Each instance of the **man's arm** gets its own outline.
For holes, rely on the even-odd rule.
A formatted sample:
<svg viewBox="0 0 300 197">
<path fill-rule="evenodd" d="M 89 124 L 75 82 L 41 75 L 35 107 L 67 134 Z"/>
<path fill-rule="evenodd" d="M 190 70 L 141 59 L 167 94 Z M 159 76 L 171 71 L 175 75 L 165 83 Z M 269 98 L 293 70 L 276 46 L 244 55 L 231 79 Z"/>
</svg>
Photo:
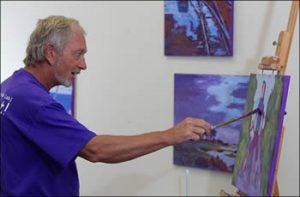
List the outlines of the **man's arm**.
<svg viewBox="0 0 300 197">
<path fill-rule="evenodd" d="M 199 140 L 204 134 L 209 134 L 212 127 L 209 123 L 201 119 L 187 118 L 175 126 L 169 129 L 164 131 L 160 131 L 150 132 L 138 135 L 128 136 L 97 135 L 88 142 L 84 148 L 80 151 L 79 156 L 92 162 L 96 162 L 115 163 L 127 161 L 141 156 L 158 150 L 168 146 L 177 144 L 189 140 Z"/>
</svg>

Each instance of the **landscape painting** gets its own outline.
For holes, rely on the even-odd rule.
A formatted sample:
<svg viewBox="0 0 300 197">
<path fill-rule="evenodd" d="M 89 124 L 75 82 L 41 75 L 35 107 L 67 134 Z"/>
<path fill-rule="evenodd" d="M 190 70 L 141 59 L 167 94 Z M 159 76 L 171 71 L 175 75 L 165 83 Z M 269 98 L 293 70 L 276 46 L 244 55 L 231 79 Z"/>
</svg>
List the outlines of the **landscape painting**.
<svg viewBox="0 0 300 197">
<path fill-rule="evenodd" d="M 69 87 L 66 87 L 62 85 L 56 86 L 51 89 L 50 90 L 50 95 L 57 101 L 61 104 L 62 104 L 65 109 L 70 115 L 74 115 L 74 83 L 73 86 Z"/>
<path fill-rule="evenodd" d="M 199 0 L 176 0 L 172 1 L 164 1 L 165 25 L 165 55 L 170 56 L 233 56 L 233 20 L 234 0 L 229 0 L 220 1 L 216 0 L 209 0 L 205 1 Z"/>
<path fill-rule="evenodd" d="M 250 111 L 257 108 L 259 112 L 243 120 L 242 127 L 241 137 L 236 159 L 236 163 L 234 169 L 232 182 L 239 190 L 239 191 L 248 196 L 272 196 L 272 194 L 276 172 L 276 167 L 278 159 L 279 146 L 281 140 L 282 128 L 284 116 L 290 78 L 289 76 L 269 75 L 263 75 L 251 74 L 249 84 L 246 103 L 245 107 L 245 111 Z"/>
<path fill-rule="evenodd" d="M 240 116 L 243 114 L 246 99 L 249 77 L 249 75 L 219 75 L 197 74 L 175 74 L 174 79 L 174 124 L 178 123 L 187 117 L 195 117 L 202 118 L 215 125 L 226 120 Z M 173 161 L 176 165 L 207 169 L 228 172 L 232 172 L 234 167 L 237 148 L 239 142 L 241 129 L 241 120 L 216 129 L 210 137 L 206 137 L 197 141 L 190 141 L 180 144 L 174 146 L 174 150 Z"/>
</svg>

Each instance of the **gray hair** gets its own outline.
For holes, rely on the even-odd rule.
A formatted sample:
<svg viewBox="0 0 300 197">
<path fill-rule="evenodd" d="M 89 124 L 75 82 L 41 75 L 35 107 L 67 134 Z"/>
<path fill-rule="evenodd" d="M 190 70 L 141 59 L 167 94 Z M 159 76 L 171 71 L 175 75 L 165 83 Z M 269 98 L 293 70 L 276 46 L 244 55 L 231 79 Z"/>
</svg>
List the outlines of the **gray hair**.
<svg viewBox="0 0 300 197">
<path fill-rule="evenodd" d="M 62 52 L 66 43 L 73 34 L 73 29 L 74 25 L 79 27 L 80 31 L 85 35 L 86 34 L 84 30 L 76 19 L 72 18 L 68 18 L 64 16 L 50 16 L 46 18 L 38 20 L 36 28 L 31 34 L 28 45 L 26 51 L 26 56 L 23 61 L 26 66 L 32 66 L 38 63 L 45 61 L 44 52 L 43 48 L 46 43 L 51 43 L 60 54 Z"/>
</svg>

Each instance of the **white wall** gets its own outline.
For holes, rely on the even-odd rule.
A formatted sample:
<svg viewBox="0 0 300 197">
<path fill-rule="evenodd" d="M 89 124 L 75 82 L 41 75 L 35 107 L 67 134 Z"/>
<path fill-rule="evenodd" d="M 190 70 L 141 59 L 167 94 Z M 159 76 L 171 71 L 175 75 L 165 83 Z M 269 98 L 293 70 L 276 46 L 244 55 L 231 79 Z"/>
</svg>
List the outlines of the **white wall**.
<svg viewBox="0 0 300 197">
<path fill-rule="evenodd" d="M 257 65 L 262 57 L 275 54 L 275 48 L 271 43 L 278 38 L 279 31 L 286 30 L 291 1 L 235 1 L 234 44 L 234 57 L 164 57 L 164 14 L 162 1 L 138 1 L 110 2 L 106 1 L 68 2 L 14 2 L 1 1 L 1 81 L 8 77 L 12 72 L 22 66 L 22 60 L 29 35 L 33 29 L 38 18 L 42 18 L 54 14 L 60 14 L 77 18 L 87 32 L 88 51 L 86 59 L 89 68 L 78 77 L 76 91 L 76 117 L 89 128 L 99 133 L 114 134 L 137 134 L 142 132 L 169 128 L 173 123 L 173 79 L 174 73 L 222 74 L 248 74 L 252 72 L 257 72 Z M 154 153 L 122 164 L 93 164 L 78 158 L 78 167 L 81 183 L 81 195 L 186 195 L 185 180 L 189 179 L 190 185 L 188 195 L 218 195 L 220 188 L 232 193 L 236 190 L 231 184 L 231 174 L 200 169 L 189 169 L 189 176 L 186 176 L 186 168 L 172 165 L 172 146 Z M 286 73 L 292 76 L 287 105 L 287 113 L 284 125 L 286 129 L 282 147 L 278 178 L 279 188 L 281 196 L 299 195 L 299 35 L 298 19 Z"/>
</svg>

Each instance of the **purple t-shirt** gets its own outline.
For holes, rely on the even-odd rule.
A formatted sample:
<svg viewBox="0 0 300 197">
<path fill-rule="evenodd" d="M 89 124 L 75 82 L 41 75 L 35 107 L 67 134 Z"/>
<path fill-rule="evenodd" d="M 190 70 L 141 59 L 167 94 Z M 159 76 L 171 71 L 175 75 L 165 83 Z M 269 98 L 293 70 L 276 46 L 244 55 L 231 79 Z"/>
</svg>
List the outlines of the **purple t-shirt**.
<svg viewBox="0 0 300 197">
<path fill-rule="evenodd" d="M 79 182 L 75 160 L 79 152 L 96 134 L 86 128 L 65 111 L 64 107 L 51 97 L 48 90 L 31 74 L 23 69 L 20 69 L 1 84 L 1 103 L 0 114 L 1 118 L 0 149 L 0 196 L 68 196 L 79 196 Z"/>
</svg>

